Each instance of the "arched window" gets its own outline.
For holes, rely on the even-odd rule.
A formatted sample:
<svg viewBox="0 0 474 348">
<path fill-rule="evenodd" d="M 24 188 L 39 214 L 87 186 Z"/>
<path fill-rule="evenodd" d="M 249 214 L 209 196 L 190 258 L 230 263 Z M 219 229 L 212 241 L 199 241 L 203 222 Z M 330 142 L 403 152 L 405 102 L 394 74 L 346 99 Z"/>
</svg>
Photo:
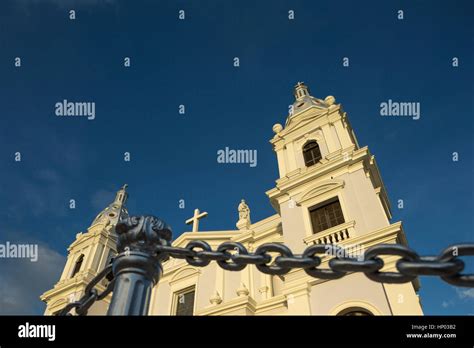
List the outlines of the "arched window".
<svg viewBox="0 0 474 348">
<path fill-rule="evenodd" d="M 77 260 L 74 267 L 71 277 L 71 278 L 75 276 L 80 270 L 83 262 L 84 256 L 82 253 Z"/>
<path fill-rule="evenodd" d="M 347 308 L 336 315 L 341 316 L 372 316 L 373 314 L 369 311 L 364 308 L 356 307 L 350 307 L 352 308 Z"/>
<path fill-rule="evenodd" d="M 311 141 L 307 143 L 306 143 L 303 148 L 303 153 L 305 164 L 308 167 L 318 163 L 321 158 L 321 154 L 318 143 L 315 141 Z"/>
</svg>

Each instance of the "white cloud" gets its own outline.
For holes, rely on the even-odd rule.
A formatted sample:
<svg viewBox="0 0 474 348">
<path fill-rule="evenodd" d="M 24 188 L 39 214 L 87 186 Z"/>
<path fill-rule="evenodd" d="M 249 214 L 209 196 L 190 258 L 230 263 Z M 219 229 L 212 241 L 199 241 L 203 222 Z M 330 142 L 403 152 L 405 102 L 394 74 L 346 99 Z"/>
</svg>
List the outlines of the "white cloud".
<svg viewBox="0 0 474 348">
<path fill-rule="evenodd" d="M 454 301 L 450 300 L 448 301 L 443 301 L 441 305 L 442 305 L 443 308 L 448 308 L 448 307 L 453 305 L 454 303 Z"/>
<path fill-rule="evenodd" d="M 38 249 L 38 262 L 32 262 L 28 259 L 0 259 L 0 315 L 24 315 L 43 314 L 45 306 L 40 300 L 39 297 L 43 292 L 52 288 L 54 284 L 58 281 L 65 263 L 65 257 L 44 244 L 39 244 Z"/>
<path fill-rule="evenodd" d="M 474 288 L 468 289 L 462 289 L 456 288 L 456 292 L 457 292 L 459 298 L 462 299 L 474 299 Z"/>
</svg>

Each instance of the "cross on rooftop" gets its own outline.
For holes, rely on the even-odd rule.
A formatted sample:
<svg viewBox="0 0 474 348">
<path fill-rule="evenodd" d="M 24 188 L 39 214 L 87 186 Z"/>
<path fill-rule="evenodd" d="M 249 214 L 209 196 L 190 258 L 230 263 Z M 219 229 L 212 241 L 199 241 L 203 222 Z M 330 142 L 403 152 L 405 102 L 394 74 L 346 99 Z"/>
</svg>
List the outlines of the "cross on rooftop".
<svg viewBox="0 0 474 348">
<path fill-rule="evenodd" d="M 185 223 L 188 225 L 191 224 L 193 225 L 192 230 L 192 232 L 198 232 L 199 222 L 200 219 L 205 217 L 209 214 L 206 212 L 200 213 L 199 209 L 195 209 L 194 212 L 194 216 L 186 221 Z"/>
</svg>

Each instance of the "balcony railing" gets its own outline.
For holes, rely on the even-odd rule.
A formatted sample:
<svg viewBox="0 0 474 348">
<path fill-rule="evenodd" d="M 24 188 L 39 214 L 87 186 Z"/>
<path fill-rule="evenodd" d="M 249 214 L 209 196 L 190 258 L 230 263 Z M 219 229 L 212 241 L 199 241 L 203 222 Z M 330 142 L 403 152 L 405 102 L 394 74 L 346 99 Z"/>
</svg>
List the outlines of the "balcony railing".
<svg viewBox="0 0 474 348">
<path fill-rule="evenodd" d="M 349 239 L 350 237 L 354 236 L 354 229 L 355 221 L 351 221 L 333 227 L 329 229 L 314 234 L 304 239 L 305 244 L 309 245 L 318 244 L 339 244 L 345 240 Z"/>
</svg>

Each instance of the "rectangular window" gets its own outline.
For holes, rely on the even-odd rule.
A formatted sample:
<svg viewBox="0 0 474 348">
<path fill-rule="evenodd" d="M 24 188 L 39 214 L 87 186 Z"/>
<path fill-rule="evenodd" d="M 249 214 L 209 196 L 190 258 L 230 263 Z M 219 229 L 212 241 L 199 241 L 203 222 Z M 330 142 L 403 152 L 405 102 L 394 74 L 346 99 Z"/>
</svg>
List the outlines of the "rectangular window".
<svg viewBox="0 0 474 348">
<path fill-rule="evenodd" d="M 175 294 L 176 311 L 175 312 L 177 316 L 192 316 L 194 313 L 195 290 L 194 285 L 192 288 L 186 289 Z"/>
<path fill-rule="evenodd" d="M 325 202 L 315 207 L 310 208 L 310 215 L 313 229 L 313 233 L 320 232 L 343 223 L 345 222 L 343 216 L 341 207 L 338 198 Z"/>
</svg>

